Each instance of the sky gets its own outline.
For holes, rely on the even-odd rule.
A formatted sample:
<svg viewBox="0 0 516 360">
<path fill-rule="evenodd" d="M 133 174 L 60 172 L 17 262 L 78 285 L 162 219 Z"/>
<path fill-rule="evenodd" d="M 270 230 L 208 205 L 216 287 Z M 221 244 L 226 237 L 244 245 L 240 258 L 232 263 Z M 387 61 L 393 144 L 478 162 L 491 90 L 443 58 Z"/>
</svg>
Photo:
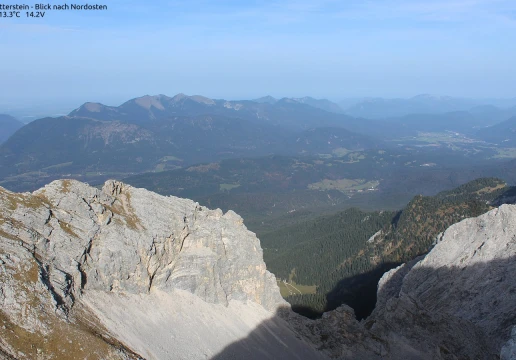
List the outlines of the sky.
<svg viewBox="0 0 516 360">
<path fill-rule="evenodd" d="M 115 106 L 128 99 L 147 94 L 199 94 L 213 98 L 246 99 L 267 95 L 278 97 L 310 96 L 335 100 L 370 96 L 379 97 L 408 97 L 423 93 L 465 97 L 516 97 L 516 0 L 288 0 L 284 1 L 236 0 L 193 0 L 177 1 L 95 0 L 89 3 L 109 6 L 106 11 L 46 11 L 44 18 L 28 18 L 0 19 L 0 105 L 13 105 L 97 101 Z M 51 5 L 64 3 L 50 0 Z"/>
</svg>

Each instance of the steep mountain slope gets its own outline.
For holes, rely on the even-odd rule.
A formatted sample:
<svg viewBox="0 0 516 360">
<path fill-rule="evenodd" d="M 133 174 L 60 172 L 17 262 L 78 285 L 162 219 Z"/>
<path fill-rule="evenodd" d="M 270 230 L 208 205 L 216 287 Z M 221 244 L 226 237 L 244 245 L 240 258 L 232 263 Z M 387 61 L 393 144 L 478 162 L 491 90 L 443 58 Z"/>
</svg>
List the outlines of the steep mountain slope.
<svg viewBox="0 0 516 360">
<path fill-rule="evenodd" d="M 501 347 L 511 337 L 511 328 L 516 322 L 514 307 L 516 300 L 516 283 L 503 281 L 507 275 L 516 270 L 515 254 L 516 250 L 515 223 L 516 207 L 511 205 L 504 205 L 476 218 L 466 219 L 448 228 L 439 239 L 436 245 L 422 260 L 404 265 L 386 274 L 380 281 L 378 303 L 374 313 L 378 314 L 386 307 L 392 306 L 393 295 L 399 299 L 408 298 L 413 299 L 428 312 L 447 314 L 466 320 L 480 327 L 498 352 Z"/>
<path fill-rule="evenodd" d="M 8 115 L 2 114 L 0 114 L 0 144 L 7 140 L 8 138 L 24 125 L 24 124 L 13 117 Z"/>
<path fill-rule="evenodd" d="M 242 225 L 242 219 L 234 213 L 209 210 L 189 200 L 161 196 L 111 180 L 100 190 L 75 181 L 65 180 L 55 182 L 33 193 L 16 194 L 0 189 L 0 356 L 9 359 L 202 359 L 384 359 L 442 359 L 498 359 L 501 349 L 506 353 L 511 350 L 510 329 L 516 322 L 514 307 L 516 292 L 513 274 L 516 269 L 516 206 L 503 205 L 477 218 L 465 220 L 447 229 L 437 244 L 423 260 L 417 259 L 386 274 L 380 282 L 377 308 L 366 321 L 358 323 L 350 307 L 342 306 L 314 322 L 291 312 L 281 298 L 273 276 L 264 267 L 259 240 Z"/>
</svg>

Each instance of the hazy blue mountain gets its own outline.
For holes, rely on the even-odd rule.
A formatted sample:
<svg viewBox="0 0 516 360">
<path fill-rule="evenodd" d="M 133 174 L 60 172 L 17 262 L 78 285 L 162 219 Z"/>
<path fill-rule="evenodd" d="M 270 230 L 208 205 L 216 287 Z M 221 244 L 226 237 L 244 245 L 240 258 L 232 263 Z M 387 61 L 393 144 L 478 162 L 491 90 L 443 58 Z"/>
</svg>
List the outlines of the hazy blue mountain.
<svg viewBox="0 0 516 360">
<path fill-rule="evenodd" d="M 268 95 L 257 99 L 250 100 L 258 103 L 266 103 L 273 104 L 277 102 L 278 100 L 275 98 L 271 96 Z"/>
<path fill-rule="evenodd" d="M 122 117 L 123 115 L 117 107 L 109 106 L 104 105 L 100 103 L 87 102 L 78 108 L 74 110 L 67 115 L 70 117 L 79 117 L 90 118 L 98 120 L 116 120 Z"/>
<path fill-rule="evenodd" d="M 500 146 L 508 147 L 512 147 L 516 146 L 516 115 L 514 117 L 492 126 L 481 129 L 477 132 L 477 137 L 485 141 L 496 144 Z"/>
<path fill-rule="evenodd" d="M 478 130 L 509 114 L 513 110 L 490 107 L 478 107 L 469 112 L 461 111 L 438 114 L 422 114 L 375 120 L 356 118 L 324 110 L 291 98 L 279 99 L 273 103 L 246 101 L 230 101 L 180 94 L 173 97 L 162 95 L 137 97 L 115 107 L 96 103 L 86 103 L 66 116 L 39 119 L 21 129 L 0 147 L 0 185 L 24 190 L 33 185 L 52 178 L 65 176 L 91 178 L 120 177 L 142 172 L 170 170 L 199 163 L 216 162 L 223 159 L 264 156 L 274 154 L 289 156 L 311 155 L 338 156 L 352 156 L 327 165 L 335 170 L 341 162 L 355 164 L 354 176 L 361 172 L 369 175 L 375 166 L 390 168 L 396 164 L 412 163 L 411 154 L 405 161 L 393 154 L 388 161 L 381 155 L 369 165 L 349 153 L 364 150 L 395 149 L 399 144 L 388 140 L 417 135 L 421 132 L 459 132 L 473 136 Z M 422 163 L 451 164 L 465 154 L 443 145 L 425 149 L 413 148 Z M 493 154 L 484 153 L 483 157 L 496 155 L 495 150 L 490 150 Z"/>
<path fill-rule="evenodd" d="M 337 113 L 343 113 L 343 109 L 337 104 L 329 100 L 325 99 L 316 99 L 312 97 L 306 96 L 307 97 L 293 98 L 287 98 L 293 100 L 299 103 L 304 104 L 330 112 Z M 278 102 L 279 100 L 273 97 L 268 95 L 260 98 L 251 100 L 252 102 L 261 103 L 274 104 Z"/>
<path fill-rule="evenodd" d="M 491 105 L 481 105 L 473 108 L 467 111 L 456 111 L 443 113 L 427 114 L 411 114 L 398 117 L 393 117 L 381 119 L 377 119 L 376 127 L 367 132 L 363 129 L 357 129 L 353 128 L 353 130 L 358 131 L 379 137 L 390 138 L 397 138 L 407 136 L 416 136 L 422 132 L 455 132 L 473 137 L 479 129 L 494 125 L 504 121 L 516 115 L 516 107 L 507 109 L 501 109 Z"/>
<path fill-rule="evenodd" d="M 27 125 L 15 134 L 0 147 L 0 176 L 4 177 L 24 174 L 41 170 L 44 174 L 129 173 L 166 169 L 202 161 L 212 161 L 230 157 L 264 155 L 275 150 L 285 142 L 284 134 L 266 124 L 256 124 L 240 119 L 211 115 L 188 117 L 170 117 L 162 120 L 156 119 L 149 121 L 145 126 L 117 120 L 104 121 L 82 117 L 67 117 L 39 119 Z"/>
<path fill-rule="evenodd" d="M 13 134 L 24 125 L 23 123 L 19 121 L 15 118 L 9 115 L 4 114 L 0 114 L 0 143 L 3 143 L 5 141 Z"/>
<path fill-rule="evenodd" d="M 479 99 L 479 101 L 483 104 L 489 104 L 497 107 L 503 109 L 511 108 L 512 107 L 516 107 L 516 97 L 512 97 L 514 98 L 495 98 Z"/>
<path fill-rule="evenodd" d="M 348 108 L 344 112 L 352 116 L 362 117 L 375 119 L 404 116 L 410 114 L 418 114 L 441 113 L 457 111 L 464 111 L 481 104 L 478 100 L 456 98 L 447 96 L 436 96 L 425 94 L 406 99 L 393 99 L 375 98 L 367 99 Z"/>
<path fill-rule="evenodd" d="M 481 105 L 483 106 L 478 106 L 471 109 L 468 111 L 472 114 L 478 119 L 482 121 L 482 126 L 491 126 L 509 119 L 512 117 L 516 116 L 516 106 L 508 108 L 500 108 L 493 105 Z"/>
<path fill-rule="evenodd" d="M 94 103 L 86 103 L 66 116 L 55 118 L 43 118 L 30 123 L 0 147 L 0 185 L 24 189 L 46 179 L 62 176 L 81 177 L 113 177 L 149 171 L 161 171 L 190 165 L 196 163 L 218 161 L 222 159 L 277 154 L 289 155 L 331 153 L 336 149 L 359 150 L 379 147 L 382 142 L 371 137 L 355 133 L 341 127 L 362 122 L 346 116 L 330 113 L 290 99 L 282 99 L 273 104 L 261 104 L 249 101 L 232 102 L 180 94 L 173 97 L 162 95 L 141 97 L 130 100 L 117 107 Z"/>
<path fill-rule="evenodd" d="M 304 97 L 302 98 L 293 98 L 293 100 L 295 100 L 301 103 L 309 105 L 313 107 L 321 109 L 329 112 L 338 113 L 343 113 L 343 109 L 337 104 L 333 102 L 326 99 L 315 99 L 311 97 Z"/>
<path fill-rule="evenodd" d="M 346 98 L 342 100 L 338 101 L 338 103 L 337 103 L 342 110 L 343 108 L 343 111 L 357 104 L 366 100 L 368 99 L 363 97 L 362 97 L 360 98 Z"/>
<path fill-rule="evenodd" d="M 399 133 L 404 135 L 409 134 L 414 135 L 420 132 L 442 132 L 449 131 L 473 135 L 479 127 L 484 127 L 492 123 L 490 116 L 482 115 L 474 115 L 466 111 L 456 111 L 439 114 L 416 114 L 406 115 L 402 117 L 386 119 L 389 122 L 398 127 Z"/>
<path fill-rule="evenodd" d="M 101 104 L 87 103 L 68 115 L 75 116 L 88 117 L 101 120 L 119 120 L 139 124 L 144 124 L 153 119 L 163 118 L 169 116 L 193 116 L 210 114 L 236 117 L 259 123 L 265 123 L 293 131 L 298 131 L 321 126 L 331 126 L 348 127 L 348 122 L 354 123 L 355 119 L 346 115 L 330 113 L 321 109 L 290 98 L 283 98 L 274 102 L 235 101 L 217 100 L 199 96 L 188 96 L 181 93 L 173 97 L 162 95 L 152 96 L 148 95 L 130 100 L 117 107 L 106 106 Z"/>
</svg>

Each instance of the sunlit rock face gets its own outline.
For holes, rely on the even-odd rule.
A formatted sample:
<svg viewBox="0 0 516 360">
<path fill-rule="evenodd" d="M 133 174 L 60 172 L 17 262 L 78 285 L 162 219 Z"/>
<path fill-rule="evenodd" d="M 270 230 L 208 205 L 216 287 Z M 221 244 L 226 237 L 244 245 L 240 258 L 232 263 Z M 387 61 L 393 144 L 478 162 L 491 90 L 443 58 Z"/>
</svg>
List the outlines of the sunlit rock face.
<svg viewBox="0 0 516 360">
<path fill-rule="evenodd" d="M 110 180 L 100 190 L 76 181 L 63 180 L 54 182 L 33 193 L 17 194 L 1 190 L 0 250 L 1 262 L 0 300 L 3 328 L 1 347 L 4 352 L 20 358 L 33 358 L 34 351 L 45 358 L 63 358 L 58 346 L 42 346 L 46 342 L 57 341 L 59 329 L 69 327 L 88 333 L 88 327 L 81 328 L 79 324 L 95 324 L 90 336 L 102 333 L 114 341 L 97 339 L 105 348 L 97 358 L 137 356 L 160 359 L 177 358 L 208 358 L 223 350 L 225 346 L 245 337 L 262 322 L 271 318 L 278 307 L 284 307 L 288 305 L 281 297 L 273 275 L 266 270 L 259 241 L 243 224 L 242 219 L 232 211 L 209 210 L 190 200 L 162 196 Z M 302 351 L 313 351 L 309 346 L 299 341 L 281 320 L 277 320 L 277 331 L 295 344 Z M 32 344 L 30 340 L 14 342 L 21 333 L 29 339 L 35 334 L 41 338 L 42 344 Z M 76 345 L 89 350 L 87 336 Z M 73 344 L 65 350 L 71 355 Z M 125 345 L 117 348 L 115 341 Z"/>
</svg>

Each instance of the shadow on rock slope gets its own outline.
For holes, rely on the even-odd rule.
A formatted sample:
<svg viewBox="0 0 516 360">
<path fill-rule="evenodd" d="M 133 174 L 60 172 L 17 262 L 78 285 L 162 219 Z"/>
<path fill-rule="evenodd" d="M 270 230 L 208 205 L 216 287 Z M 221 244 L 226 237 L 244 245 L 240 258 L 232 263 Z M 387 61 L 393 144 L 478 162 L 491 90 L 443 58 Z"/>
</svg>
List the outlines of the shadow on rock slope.
<svg viewBox="0 0 516 360">
<path fill-rule="evenodd" d="M 414 267 L 420 258 L 386 274 L 379 285 L 377 305 L 372 314 L 365 320 L 358 322 L 352 309 L 345 305 L 325 314 L 320 319 L 310 320 L 290 311 L 279 310 L 273 318 L 264 322 L 245 338 L 228 346 L 211 360 L 251 359 L 311 359 L 322 358 L 351 359 L 486 359 L 500 359 L 501 349 L 505 346 L 506 353 L 510 353 L 509 346 L 516 343 L 511 337 L 511 329 L 516 323 L 516 281 L 513 275 L 516 271 L 516 256 L 478 263 L 463 267 Z M 286 320 L 294 331 L 314 348 L 321 351 L 321 358 L 311 353 L 298 351 L 295 344 L 284 342 L 281 333 L 275 330 Z"/>
</svg>

